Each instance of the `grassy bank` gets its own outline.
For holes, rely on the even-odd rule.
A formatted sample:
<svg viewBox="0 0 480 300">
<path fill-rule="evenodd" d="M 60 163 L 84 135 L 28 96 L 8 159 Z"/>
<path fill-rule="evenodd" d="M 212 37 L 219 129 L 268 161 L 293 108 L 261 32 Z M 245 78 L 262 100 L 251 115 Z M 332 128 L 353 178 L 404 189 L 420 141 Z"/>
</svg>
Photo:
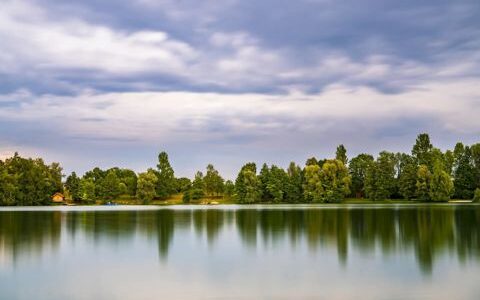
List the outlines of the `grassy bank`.
<svg viewBox="0 0 480 300">
<path fill-rule="evenodd" d="M 207 197 L 187 203 L 183 203 L 183 195 L 180 193 L 172 196 L 166 199 L 155 199 L 148 204 L 153 205 L 203 205 L 208 204 L 213 205 L 238 204 L 232 198 L 216 197 Z M 379 200 L 375 201 L 364 198 L 347 198 L 339 204 L 373 204 L 371 205 L 380 204 L 416 204 L 455 203 L 472 203 L 472 200 L 453 199 L 448 202 L 422 202 L 413 200 L 391 199 Z M 99 200 L 94 203 L 88 203 L 92 205 L 102 205 L 107 202 L 111 202 L 120 205 L 141 205 L 144 203 L 136 198 L 123 197 L 122 198 L 106 201 Z M 264 202 L 255 204 L 292 204 L 290 203 L 265 203 Z M 303 205 L 308 203 L 299 203 Z"/>
</svg>

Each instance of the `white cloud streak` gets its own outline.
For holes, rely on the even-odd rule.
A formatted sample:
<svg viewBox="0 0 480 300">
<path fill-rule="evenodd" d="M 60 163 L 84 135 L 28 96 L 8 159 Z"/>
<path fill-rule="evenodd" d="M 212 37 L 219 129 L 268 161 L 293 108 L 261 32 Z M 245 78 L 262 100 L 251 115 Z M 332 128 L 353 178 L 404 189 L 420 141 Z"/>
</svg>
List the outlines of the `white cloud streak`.
<svg viewBox="0 0 480 300">
<path fill-rule="evenodd" d="M 1 119 L 13 122 L 31 121 L 49 123 L 59 122 L 68 135 L 102 138 L 133 139 L 146 142 L 158 140 L 171 141 L 186 139 L 205 140 L 222 139 L 232 135 L 248 135 L 253 137 L 295 130 L 301 135 L 318 130 L 334 130 L 343 127 L 344 122 L 352 122 L 363 125 L 362 130 L 374 131 L 378 126 L 387 125 L 392 121 L 407 118 L 423 119 L 435 126 L 441 125 L 443 130 L 451 132 L 476 134 L 480 132 L 480 92 L 477 87 L 480 83 L 477 79 L 446 84 L 427 84 L 416 90 L 401 94 L 385 95 L 368 88 L 351 88 L 344 86 L 331 86 L 322 93 L 315 95 L 298 94 L 278 95 L 246 94 L 240 95 L 226 94 L 178 92 L 85 94 L 65 97 L 46 95 L 38 97 L 32 96 L 27 102 L 25 92 L 2 96 L 3 101 L 20 97 L 24 99 L 20 105 L 2 108 L 0 115 Z"/>
</svg>

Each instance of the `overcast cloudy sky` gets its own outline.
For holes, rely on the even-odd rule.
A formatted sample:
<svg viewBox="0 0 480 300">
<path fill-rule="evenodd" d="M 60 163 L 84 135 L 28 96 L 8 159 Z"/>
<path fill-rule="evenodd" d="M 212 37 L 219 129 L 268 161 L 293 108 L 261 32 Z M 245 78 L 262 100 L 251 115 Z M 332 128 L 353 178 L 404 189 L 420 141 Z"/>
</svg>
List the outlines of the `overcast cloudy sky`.
<svg viewBox="0 0 480 300">
<path fill-rule="evenodd" d="M 232 178 L 243 163 L 249 161 L 274 163 L 285 167 L 291 159 L 302 164 L 309 156 L 330 157 L 339 143 L 345 144 L 350 156 L 363 152 L 377 153 L 381 150 L 409 151 L 418 132 L 429 132 L 435 145 L 443 149 L 453 146 L 457 139 L 469 143 L 480 141 L 480 0 L 443 1 L 329 0 L 104 0 L 0 0 L 0 159 L 18 150 L 24 156 L 42 156 L 48 161 L 59 161 L 67 171 L 76 170 L 80 173 L 95 166 L 106 167 L 119 166 L 141 171 L 155 164 L 159 150 L 166 150 L 178 175 L 189 176 L 211 162 L 227 177 Z"/>
</svg>

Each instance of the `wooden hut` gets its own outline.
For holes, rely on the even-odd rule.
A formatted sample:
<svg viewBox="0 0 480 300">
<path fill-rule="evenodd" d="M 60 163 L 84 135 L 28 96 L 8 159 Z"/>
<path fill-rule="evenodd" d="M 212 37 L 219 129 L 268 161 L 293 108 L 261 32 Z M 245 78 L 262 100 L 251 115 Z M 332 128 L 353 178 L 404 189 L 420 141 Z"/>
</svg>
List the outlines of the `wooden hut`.
<svg viewBox="0 0 480 300">
<path fill-rule="evenodd" d="M 52 196 L 52 202 L 57 203 L 63 203 L 65 198 L 63 194 L 58 192 L 56 193 Z"/>
</svg>

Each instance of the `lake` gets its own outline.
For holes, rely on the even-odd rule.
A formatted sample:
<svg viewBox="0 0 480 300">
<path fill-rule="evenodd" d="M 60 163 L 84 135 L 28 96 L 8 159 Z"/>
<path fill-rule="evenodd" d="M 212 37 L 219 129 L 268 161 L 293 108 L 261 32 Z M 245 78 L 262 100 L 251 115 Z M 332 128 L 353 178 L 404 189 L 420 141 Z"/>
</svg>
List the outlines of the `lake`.
<svg viewBox="0 0 480 300">
<path fill-rule="evenodd" d="M 480 299 L 480 205 L 390 205 L 359 205 L 187 206 L 153 207 L 149 206 L 14 208 L 0 208 L 0 299 L 67 299 L 71 300 L 90 299 Z"/>
</svg>

